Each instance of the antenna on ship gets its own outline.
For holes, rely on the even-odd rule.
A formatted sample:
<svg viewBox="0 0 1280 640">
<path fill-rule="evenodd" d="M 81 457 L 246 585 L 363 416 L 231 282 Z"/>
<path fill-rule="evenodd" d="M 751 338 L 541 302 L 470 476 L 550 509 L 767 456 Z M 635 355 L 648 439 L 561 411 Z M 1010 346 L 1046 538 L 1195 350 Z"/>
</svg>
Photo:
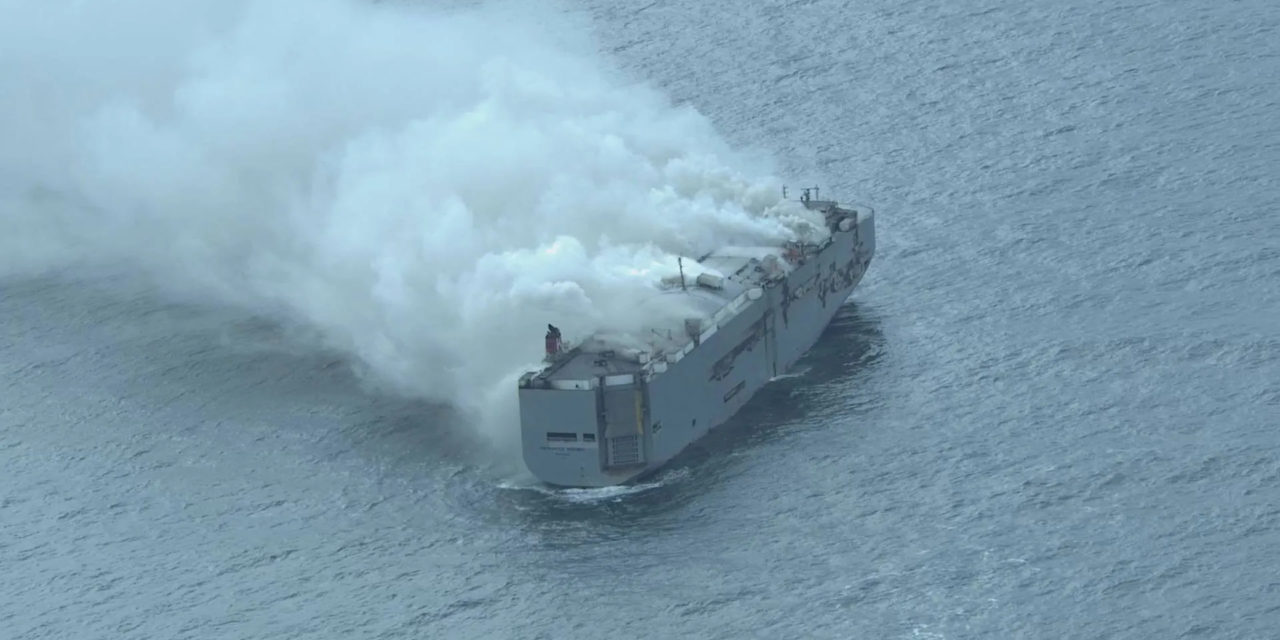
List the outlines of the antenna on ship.
<svg viewBox="0 0 1280 640">
<path fill-rule="evenodd" d="M 683 273 L 682 257 L 678 257 L 678 265 L 680 274 L 680 278 L 682 290 L 687 290 L 685 282 L 684 271 Z"/>
<path fill-rule="evenodd" d="M 782 198 L 785 200 L 787 197 L 787 189 L 786 185 L 782 185 Z"/>
</svg>

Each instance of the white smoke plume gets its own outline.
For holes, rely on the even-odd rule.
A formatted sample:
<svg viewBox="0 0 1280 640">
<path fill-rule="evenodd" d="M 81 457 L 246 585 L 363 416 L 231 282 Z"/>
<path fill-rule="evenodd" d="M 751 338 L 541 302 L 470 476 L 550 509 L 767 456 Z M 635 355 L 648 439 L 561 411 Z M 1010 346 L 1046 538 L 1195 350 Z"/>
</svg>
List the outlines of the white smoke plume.
<svg viewBox="0 0 1280 640">
<path fill-rule="evenodd" d="M 350 355 L 388 389 L 459 406 L 501 440 L 516 432 L 514 378 L 541 359 L 541 335 L 549 321 L 575 339 L 600 329 L 627 331 L 651 320 L 636 311 L 661 277 L 676 273 L 675 255 L 697 255 L 722 244 L 774 243 L 821 230 L 803 207 L 780 201 L 779 183 L 727 148 L 704 118 L 623 77 L 599 56 L 583 31 L 566 18 L 493 7 L 444 10 L 339 0 L 142 0 L 107 2 L 0 0 L 0 275 L 124 262 L 178 288 L 301 322 Z M 648 313 L 679 314 L 682 310 L 650 305 Z"/>
</svg>

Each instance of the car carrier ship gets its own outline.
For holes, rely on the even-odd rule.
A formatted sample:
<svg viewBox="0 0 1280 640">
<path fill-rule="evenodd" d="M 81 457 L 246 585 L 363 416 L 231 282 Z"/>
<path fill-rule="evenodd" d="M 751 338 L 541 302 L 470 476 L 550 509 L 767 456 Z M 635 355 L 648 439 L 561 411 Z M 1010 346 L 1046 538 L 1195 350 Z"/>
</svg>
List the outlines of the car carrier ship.
<svg viewBox="0 0 1280 640">
<path fill-rule="evenodd" d="M 688 302 L 704 313 L 702 318 L 685 320 L 683 328 L 652 328 L 644 349 L 610 348 L 607 342 L 590 339 L 566 349 L 558 328 L 549 324 L 546 336 L 546 367 L 522 375 L 518 389 L 524 463 L 535 476 L 548 484 L 566 487 L 597 487 L 623 484 L 651 473 L 737 412 L 762 386 L 786 371 L 815 343 L 867 270 L 875 250 L 874 213 L 870 208 L 820 200 L 816 188 L 802 190 L 801 204 L 823 215 L 830 234 L 820 242 L 767 247 L 726 247 L 698 258 L 703 273 L 686 279 L 684 269 L 669 295 L 689 296 Z"/>
</svg>

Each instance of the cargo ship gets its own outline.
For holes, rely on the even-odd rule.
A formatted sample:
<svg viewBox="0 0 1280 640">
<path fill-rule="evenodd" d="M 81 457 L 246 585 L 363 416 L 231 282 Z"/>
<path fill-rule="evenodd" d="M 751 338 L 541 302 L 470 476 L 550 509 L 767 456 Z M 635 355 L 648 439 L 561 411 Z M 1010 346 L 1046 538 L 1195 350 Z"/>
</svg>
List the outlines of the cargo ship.
<svg viewBox="0 0 1280 640">
<path fill-rule="evenodd" d="M 619 348 L 608 341 L 589 338 L 567 348 L 558 327 L 549 324 L 545 338 L 546 358 L 542 369 L 525 373 L 517 383 L 523 458 L 530 471 L 544 483 L 562 487 L 598 487 L 625 484 L 652 474 L 680 452 L 734 415 L 762 387 L 788 370 L 812 347 L 866 273 L 875 249 L 874 212 L 868 207 L 820 200 L 817 188 L 803 189 L 799 203 L 823 216 L 829 233 L 819 242 L 792 242 L 766 247 L 725 247 L 691 260 L 689 278 L 682 257 L 679 282 L 667 282 L 668 295 L 688 296 L 686 302 L 701 313 L 676 327 L 652 327 L 642 340 L 644 348 Z"/>
</svg>

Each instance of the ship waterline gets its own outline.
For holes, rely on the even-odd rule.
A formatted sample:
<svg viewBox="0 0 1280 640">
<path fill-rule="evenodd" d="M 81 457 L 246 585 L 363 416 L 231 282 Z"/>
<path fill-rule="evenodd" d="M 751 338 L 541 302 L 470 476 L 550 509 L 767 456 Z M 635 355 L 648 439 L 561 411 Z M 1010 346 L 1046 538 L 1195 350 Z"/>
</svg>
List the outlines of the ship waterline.
<svg viewBox="0 0 1280 640">
<path fill-rule="evenodd" d="M 683 295 L 708 312 L 705 318 L 685 321 L 684 326 L 653 328 L 646 349 L 610 348 L 607 343 L 592 339 L 561 353 L 559 329 L 548 327 L 547 348 L 552 355 L 545 368 L 522 375 L 518 388 L 523 457 L 528 469 L 545 483 L 567 487 L 597 487 L 624 484 L 648 475 L 735 414 L 763 385 L 787 371 L 811 348 L 865 274 L 875 250 L 874 212 L 868 207 L 816 200 L 807 189 L 801 201 L 806 207 L 822 213 L 830 233 L 822 242 L 775 247 L 723 248 L 696 260 L 705 273 L 681 279 L 673 295 Z"/>
</svg>

